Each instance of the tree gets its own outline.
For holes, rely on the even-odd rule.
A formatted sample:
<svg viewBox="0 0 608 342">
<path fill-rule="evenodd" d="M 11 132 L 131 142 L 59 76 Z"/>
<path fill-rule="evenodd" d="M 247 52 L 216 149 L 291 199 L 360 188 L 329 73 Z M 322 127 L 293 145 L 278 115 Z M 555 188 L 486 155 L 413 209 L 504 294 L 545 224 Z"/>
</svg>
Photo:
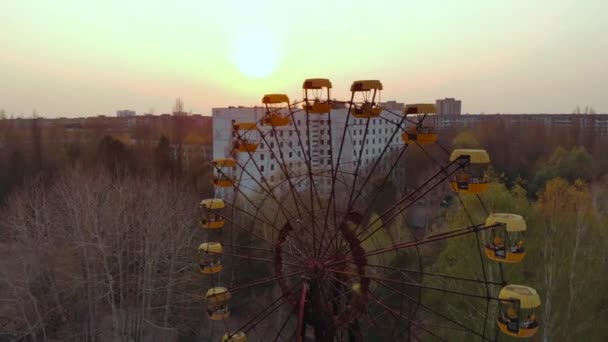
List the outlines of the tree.
<svg viewBox="0 0 608 342">
<path fill-rule="evenodd" d="M 531 183 L 530 190 L 533 194 L 545 187 L 545 182 L 556 177 L 561 177 L 573 183 L 577 178 L 581 178 L 590 181 L 593 175 L 593 158 L 584 147 L 580 147 L 576 146 L 569 150 L 564 149 L 560 145 L 553 153 L 545 164 L 541 166 Z"/>
<path fill-rule="evenodd" d="M 453 144 L 454 149 L 455 148 L 479 148 L 480 144 L 478 140 L 472 132 L 468 131 L 464 131 L 460 133 L 454 138 L 452 145 Z"/>
<path fill-rule="evenodd" d="M 159 141 L 154 153 L 156 171 L 161 175 L 172 175 L 174 167 L 173 163 L 173 159 L 171 155 L 171 149 L 169 141 L 166 136 L 162 135 Z"/>
<path fill-rule="evenodd" d="M 135 166 L 135 161 L 130 151 L 121 141 L 109 136 L 105 136 L 100 142 L 97 149 L 97 152 L 99 160 L 107 169 L 116 175 L 122 174 L 126 171 L 133 171 Z"/>
<path fill-rule="evenodd" d="M 0 218 L 5 239 L 0 260 L 0 285 L 2 289 L 3 315 L 10 313 L 8 327 L 16 327 L 7 333 L 33 340 L 68 340 L 77 335 L 79 340 L 177 340 L 177 335 L 199 330 L 202 313 L 199 292 L 208 285 L 194 271 L 192 256 L 198 243 L 194 237 L 197 231 L 196 195 L 185 184 L 166 179 L 160 181 L 151 177 L 118 179 L 105 170 L 73 168 L 56 179 L 48 186 L 41 182 L 32 182 L 11 196 Z"/>
<path fill-rule="evenodd" d="M 175 103 L 173 107 L 173 115 L 177 116 L 180 115 L 185 115 L 183 99 L 182 101 L 181 97 L 177 97 L 175 101 Z"/>
<path fill-rule="evenodd" d="M 605 263 L 605 247 L 608 242 L 599 213 L 593 204 L 587 183 L 580 180 L 570 183 L 562 178 L 556 178 L 547 182 L 535 208 L 538 218 L 536 229 L 530 231 L 529 238 L 530 244 L 528 248 L 529 252 L 525 265 L 529 269 L 528 273 L 529 277 L 528 282 L 540 292 L 542 303 L 541 335 L 544 341 L 555 340 L 574 340 L 601 341 L 608 331 L 606 325 L 597 324 L 606 320 L 608 315 L 603 302 L 591 294 L 597 289 L 608 287 L 608 282 L 604 276 L 595 271 L 602 268 Z M 568 321 L 567 327 L 562 323 Z"/>
</svg>

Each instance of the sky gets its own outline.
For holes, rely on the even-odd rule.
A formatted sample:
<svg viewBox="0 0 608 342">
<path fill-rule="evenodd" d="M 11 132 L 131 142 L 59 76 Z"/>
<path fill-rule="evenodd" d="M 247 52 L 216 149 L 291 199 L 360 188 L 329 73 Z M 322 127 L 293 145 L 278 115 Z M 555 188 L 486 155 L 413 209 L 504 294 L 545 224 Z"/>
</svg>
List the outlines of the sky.
<svg viewBox="0 0 608 342">
<path fill-rule="evenodd" d="M 259 105 L 264 93 L 285 93 L 295 99 L 302 97 L 302 80 L 320 76 L 332 80 L 334 97 L 346 100 L 351 82 L 362 79 L 380 79 L 385 87 L 381 98 L 409 103 L 432 102 L 437 98 L 452 97 L 462 99 L 462 113 L 569 113 L 577 106 L 592 106 L 597 112 L 608 113 L 608 0 L 602 0 L 442 0 L 378 0 L 370 1 L 348 0 L 172 0 L 0 0 L 0 108 L 13 115 L 30 116 L 34 110 L 43 117 L 113 115 L 119 108 L 159 114 L 169 112 L 176 97 L 181 97 L 187 110 L 209 116 L 212 108 L 233 105 Z"/>
</svg>

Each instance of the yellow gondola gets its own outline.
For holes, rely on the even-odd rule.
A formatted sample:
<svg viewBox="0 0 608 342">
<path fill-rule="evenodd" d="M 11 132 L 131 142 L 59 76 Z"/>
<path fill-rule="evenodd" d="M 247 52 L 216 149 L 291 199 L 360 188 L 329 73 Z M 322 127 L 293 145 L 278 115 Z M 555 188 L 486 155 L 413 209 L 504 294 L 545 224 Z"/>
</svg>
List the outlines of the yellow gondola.
<svg viewBox="0 0 608 342">
<path fill-rule="evenodd" d="M 450 156 L 450 163 L 463 157 L 469 161 L 463 169 L 460 169 L 450 181 L 451 188 L 456 192 L 474 194 L 479 194 L 485 192 L 489 186 L 489 180 L 485 177 L 484 172 L 490 161 L 489 155 L 485 150 L 475 149 L 455 149 Z"/>
<path fill-rule="evenodd" d="M 245 333 L 241 331 L 234 333 L 228 333 L 224 334 L 222 338 L 222 342 L 247 342 L 247 337 Z"/>
<path fill-rule="evenodd" d="M 488 226 L 500 225 L 504 227 L 504 231 L 496 228 L 492 228 L 492 241 L 485 246 L 485 252 L 488 258 L 497 262 L 512 263 L 520 263 L 524 258 L 526 253 L 523 247 L 524 242 L 522 234 L 527 228 L 524 218 L 520 215 L 504 213 L 492 213 L 487 219 L 485 225 Z M 499 233 L 504 232 L 504 234 Z"/>
<path fill-rule="evenodd" d="M 208 290 L 206 294 L 207 304 L 207 313 L 209 318 L 213 320 L 223 320 L 229 318 L 230 314 L 229 303 L 231 296 L 230 292 L 226 288 L 222 287 L 215 287 Z"/>
<path fill-rule="evenodd" d="M 499 296 L 501 306 L 499 316 L 497 320 L 497 324 L 502 333 L 512 337 L 523 338 L 534 336 L 538 329 L 538 322 L 536 318 L 535 309 L 541 306 L 540 298 L 536 290 L 527 286 L 517 285 L 508 285 L 501 289 Z"/>
<path fill-rule="evenodd" d="M 303 108 L 307 113 L 316 114 L 324 114 L 330 112 L 331 108 L 330 95 L 330 89 L 333 87 L 329 79 L 315 78 L 313 79 L 306 79 L 303 84 L 304 94 L 304 102 Z M 325 90 L 325 97 L 321 98 L 324 92 Z M 313 95 L 311 99 L 309 95 Z"/>
<path fill-rule="evenodd" d="M 236 168 L 237 162 L 233 159 L 216 159 L 212 161 L 213 169 L 213 182 L 215 186 L 220 187 L 230 187 L 235 185 L 236 181 Z"/>
<path fill-rule="evenodd" d="M 382 113 L 382 109 L 376 105 L 380 102 L 380 93 L 383 88 L 382 83 L 378 80 L 361 80 L 353 82 L 350 89 L 353 94 L 354 101 L 352 111 L 352 116 L 359 118 L 372 118 L 377 117 Z M 362 94 L 362 99 L 358 100 L 354 99 L 357 93 Z"/>
<path fill-rule="evenodd" d="M 421 144 L 431 144 L 437 142 L 438 136 L 434 128 L 430 126 L 423 126 L 420 124 L 415 127 L 410 128 L 402 134 L 402 140 L 407 144 L 412 144 L 416 143 Z M 403 111 L 404 115 L 413 114 L 419 115 L 422 114 L 426 115 L 436 113 L 436 108 L 434 104 L 407 104 Z"/>
<path fill-rule="evenodd" d="M 220 243 L 216 242 L 207 242 L 199 245 L 198 251 L 203 254 L 199 262 L 199 271 L 204 274 L 212 274 L 220 272 L 223 268 L 221 257 L 223 253 L 223 247 Z"/>
<path fill-rule="evenodd" d="M 256 123 L 233 123 L 233 131 L 235 139 L 234 144 L 235 151 L 240 152 L 254 152 L 257 150 L 260 138 L 260 135 Z"/>
<path fill-rule="evenodd" d="M 200 202 L 201 218 L 201 227 L 205 229 L 218 229 L 223 227 L 225 223 L 225 220 L 222 214 L 222 212 L 225 207 L 225 202 L 221 199 L 205 199 Z"/>
<path fill-rule="evenodd" d="M 286 126 L 289 124 L 290 120 L 289 114 L 281 112 L 286 108 L 290 111 L 289 103 L 289 99 L 287 95 L 283 94 L 268 94 L 263 96 L 262 101 L 265 107 L 266 111 L 263 121 L 264 125 L 275 127 Z"/>
</svg>

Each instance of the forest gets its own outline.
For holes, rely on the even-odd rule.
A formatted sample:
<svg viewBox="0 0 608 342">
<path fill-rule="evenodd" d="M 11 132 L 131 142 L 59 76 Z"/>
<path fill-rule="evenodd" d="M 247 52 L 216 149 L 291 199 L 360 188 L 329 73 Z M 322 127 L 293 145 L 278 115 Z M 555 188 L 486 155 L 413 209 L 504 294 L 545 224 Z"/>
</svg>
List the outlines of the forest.
<svg viewBox="0 0 608 342">
<path fill-rule="evenodd" d="M 144 148 L 127 144 L 112 136 L 102 136 L 80 143 L 70 142 L 52 146 L 4 144 L 1 155 L 0 194 L 0 234 L 2 247 L 0 261 L 0 341 L 111 341 L 126 340 L 193 341 L 208 340 L 210 326 L 206 322 L 203 305 L 205 281 L 196 270 L 196 251 L 200 237 L 198 205 L 201 199 L 211 197 L 210 169 L 204 160 L 186 170 L 171 156 L 168 137 L 157 137 L 154 143 Z M 499 123 L 487 123 L 482 126 L 458 130 L 439 131 L 442 148 L 485 148 L 491 156 L 492 165 L 487 172 L 492 180 L 490 190 L 482 196 L 490 212 L 513 212 L 524 216 L 528 225 L 526 240 L 527 257 L 524 263 L 505 267 L 504 271 L 511 282 L 529 285 L 537 289 L 542 299 L 539 315 L 540 331 L 532 340 L 555 341 L 570 340 L 603 341 L 608 334 L 608 297 L 602 290 L 608 288 L 608 281 L 601 271 L 608 268 L 608 232 L 605 228 L 608 216 L 608 138 L 579 130 L 533 126 L 506 129 Z M 446 187 L 427 198 L 430 209 L 422 223 L 412 217 L 391 225 L 390 230 L 407 232 L 457 229 L 467 225 L 468 214 L 483 222 L 487 215 L 474 198 L 463 197 L 463 202 L 458 202 Z M 441 273 L 480 277 L 479 245 L 474 240 L 455 239 L 420 252 L 426 268 Z M 382 202 L 373 208 L 373 215 L 379 215 L 387 204 L 415 187 L 434 172 L 434 166 L 423 152 L 415 147 L 407 150 L 402 167 L 406 178 L 391 180 Z M 432 307 L 440 307 L 454 318 L 476 327 L 484 324 L 479 305 L 464 298 L 452 297 L 448 300 L 431 291 L 422 291 L 422 299 Z M 243 279 L 253 279 L 269 270 L 252 268 L 249 273 L 238 275 Z M 483 291 L 466 283 L 453 282 L 449 286 L 472 292 Z M 397 255 L 391 263 L 408 264 L 409 255 Z M 490 277 L 498 277 L 497 266 L 486 265 Z M 427 278 L 419 280 L 429 285 L 442 285 L 440 280 Z M 456 330 L 450 340 L 468 340 Z M 432 322 L 434 318 L 423 314 L 419 319 Z M 254 302 L 256 293 L 250 292 L 247 300 Z M 367 336 L 371 341 L 382 337 Z"/>
</svg>

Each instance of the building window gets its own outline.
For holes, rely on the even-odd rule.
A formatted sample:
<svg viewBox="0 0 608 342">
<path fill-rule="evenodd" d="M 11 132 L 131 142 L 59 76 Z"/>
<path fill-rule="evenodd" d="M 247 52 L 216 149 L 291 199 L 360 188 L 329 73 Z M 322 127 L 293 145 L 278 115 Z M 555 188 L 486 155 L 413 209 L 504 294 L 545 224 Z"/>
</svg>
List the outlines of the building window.
<svg viewBox="0 0 608 342">
<path fill-rule="evenodd" d="M 274 148 L 274 142 L 272 142 L 271 141 L 270 146 L 271 149 Z"/>
<path fill-rule="evenodd" d="M 260 154 L 260 160 L 264 160 L 264 154 Z"/>
<path fill-rule="evenodd" d="M 279 131 L 279 137 L 283 137 L 283 131 Z"/>
<path fill-rule="evenodd" d="M 324 154 L 324 150 L 320 150 L 320 155 L 323 155 Z"/>
<path fill-rule="evenodd" d="M 372 139 L 372 144 L 375 144 L 375 139 L 376 138 Z"/>
<path fill-rule="evenodd" d="M 274 158 L 274 154 L 271 154 L 270 157 L 271 160 L 275 159 Z"/>
<path fill-rule="evenodd" d="M 331 165 L 331 159 L 328 159 L 327 161 L 327 165 Z"/>
<path fill-rule="evenodd" d="M 320 140 L 320 145 L 323 145 L 324 144 L 324 140 Z"/>
<path fill-rule="evenodd" d="M 293 135 L 293 131 L 291 130 L 289 130 L 289 136 L 291 137 Z"/>
<path fill-rule="evenodd" d="M 331 149 L 328 149 L 327 151 L 327 155 L 331 155 Z"/>
<path fill-rule="evenodd" d="M 301 126 L 301 120 L 297 120 L 297 125 L 300 126 Z"/>
<path fill-rule="evenodd" d="M 369 153 L 369 151 L 367 148 L 365 151 L 366 155 L 370 154 Z"/>
<path fill-rule="evenodd" d="M 274 137 L 274 131 L 270 131 L 270 136 L 273 137 Z"/>
<path fill-rule="evenodd" d="M 293 157 L 293 152 L 290 151 L 289 154 L 289 158 Z"/>
<path fill-rule="evenodd" d="M 270 166 L 270 170 L 273 171 L 274 171 L 274 164 L 271 164 Z"/>
<path fill-rule="evenodd" d="M 297 151 L 297 156 L 300 157 L 301 157 L 301 151 Z"/>
<path fill-rule="evenodd" d="M 376 134 L 375 129 L 372 129 L 372 134 Z"/>
<path fill-rule="evenodd" d="M 264 147 L 264 143 L 261 143 L 260 145 L 260 149 L 263 149 Z"/>
<path fill-rule="evenodd" d="M 260 171 L 263 172 L 264 172 L 264 165 L 261 165 L 260 167 Z"/>
<path fill-rule="evenodd" d="M 288 143 L 289 148 L 290 147 L 292 147 L 292 143 L 290 140 Z"/>
</svg>

